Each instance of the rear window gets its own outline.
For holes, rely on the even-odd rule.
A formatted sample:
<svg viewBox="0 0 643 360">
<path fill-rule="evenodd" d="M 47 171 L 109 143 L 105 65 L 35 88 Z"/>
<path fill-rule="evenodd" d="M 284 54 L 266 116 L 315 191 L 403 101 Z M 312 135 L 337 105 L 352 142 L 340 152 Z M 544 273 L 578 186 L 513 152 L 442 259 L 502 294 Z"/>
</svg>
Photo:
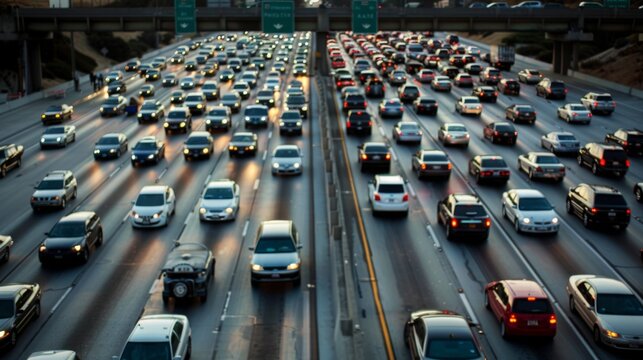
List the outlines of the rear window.
<svg viewBox="0 0 643 360">
<path fill-rule="evenodd" d="M 629 142 L 633 142 L 638 143 L 643 142 L 643 135 L 633 134 L 628 134 L 627 139 Z"/>
<path fill-rule="evenodd" d="M 597 102 L 598 101 L 612 101 L 612 97 L 607 95 L 600 95 L 596 97 Z"/>
<path fill-rule="evenodd" d="M 577 139 L 574 136 L 570 135 L 558 135 L 558 140 L 565 141 L 574 141 Z"/>
<path fill-rule="evenodd" d="M 533 108 L 530 106 L 516 106 L 516 109 L 520 112 L 529 112 L 533 111 Z"/>
<path fill-rule="evenodd" d="M 496 70 L 488 70 L 488 74 L 492 76 L 496 76 L 500 74 L 500 71 Z"/>
<path fill-rule="evenodd" d="M 529 71 L 529 74 L 532 75 L 540 75 L 539 71 Z"/>
<path fill-rule="evenodd" d="M 431 99 L 421 99 L 420 102 L 422 104 L 434 104 L 438 101 Z"/>
<path fill-rule="evenodd" d="M 501 131 L 514 131 L 514 127 L 512 125 L 508 124 L 497 124 L 495 127 L 496 130 Z"/>
<path fill-rule="evenodd" d="M 627 159 L 627 156 L 624 150 L 604 150 L 603 154 L 603 158 L 606 160 L 623 160 Z"/>
<path fill-rule="evenodd" d="M 404 193 L 404 186 L 401 184 L 380 184 L 378 190 L 378 192 L 383 193 Z"/>
<path fill-rule="evenodd" d="M 460 205 L 456 205 L 454 213 L 455 216 L 486 216 L 487 214 L 483 206 L 478 204 L 462 204 Z"/>
<path fill-rule="evenodd" d="M 565 88 L 565 84 L 562 82 L 552 82 L 550 86 L 552 88 Z"/>
<path fill-rule="evenodd" d="M 366 147 L 365 148 L 365 152 L 370 153 L 384 153 L 388 152 L 388 148 L 386 146 L 382 145 L 370 145 Z"/>
<path fill-rule="evenodd" d="M 505 167 L 507 166 L 504 160 L 502 159 L 483 159 L 481 163 L 483 167 Z"/>
<path fill-rule="evenodd" d="M 515 313 L 526 314 L 549 314 L 554 313 L 548 300 L 544 299 L 536 299 L 531 301 L 527 299 L 514 299 L 512 311 Z"/>
<path fill-rule="evenodd" d="M 626 202 L 622 195 L 616 194 L 595 194 L 595 204 L 605 206 L 627 206 Z"/>
<path fill-rule="evenodd" d="M 404 93 L 411 94 L 415 94 L 419 93 L 419 90 L 417 88 L 413 87 L 408 87 L 404 89 Z"/>
<path fill-rule="evenodd" d="M 364 98 L 360 95 L 348 95 L 346 98 L 347 101 L 356 101 L 354 102 L 360 101 L 364 101 Z"/>
<path fill-rule="evenodd" d="M 448 161 L 446 155 L 438 154 L 425 154 L 423 157 L 423 161 L 428 162 L 444 162 Z"/>
</svg>

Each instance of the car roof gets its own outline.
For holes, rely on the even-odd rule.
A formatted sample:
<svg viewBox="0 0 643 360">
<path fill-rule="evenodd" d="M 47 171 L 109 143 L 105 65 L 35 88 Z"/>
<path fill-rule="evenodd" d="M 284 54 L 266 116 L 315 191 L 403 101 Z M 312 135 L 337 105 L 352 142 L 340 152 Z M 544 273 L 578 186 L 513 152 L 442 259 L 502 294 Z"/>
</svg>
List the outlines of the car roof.
<svg viewBox="0 0 643 360">
<path fill-rule="evenodd" d="M 590 187 L 595 193 L 603 193 L 620 194 L 619 190 L 611 186 L 599 184 L 578 184 L 581 185 L 586 185 Z"/>
<path fill-rule="evenodd" d="M 234 180 L 226 179 L 216 179 L 212 180 L 207 184 L 206 189 L 209 188 L 225 188 L 233 186 L 236 182 Z"/>
<path fill-rule="evenodd" d="M 375 175 L 375 178 L 379 184 L 405 184 L 405 180 L 399 175 Z"/>
<path fill-rule="evenodd" d="M 4 299 L 11 298 L 15 296 L 17 292 L 26 286 L 26 284 L 6 284 L 8 285 L 4 285 L 0 286 L 0 299 Z"/>
<path fill-rule="evenodd" d="M 597 294 L 605 293 L 614 294 L 632 294 L 632 292 L 626 285 L 619 281 L 614 279 L 599 277 L 592 278 L 586 279 L 596 290 Z"/>
<path fill-rule="evenodd" d="M 284 144 L 276 146 L 275 151 L 279 149 L 286 149 L 295 150 L 299 150 L 299 147 L 296 145 L 287 144 Z"/>
<path fill-rule="evenodd" d="M 261 224 L 261 237 L 281 236 L 285 234 L 290 235 L 290 227 L 293 221 L 289 220 L 271 220 L 269 221 L 263 221 Z"/>
<path fill-rule="evenodd" d="M 446 153 L 444 151 L 435 149 L 423 149 L 421 150 L 422 154 L 427 154 L 446 155 Z"/>
<path fill-rule="evenodd" d="M 466 319 L 459 315 L 449 314 L 442 314 L 440 315 L 431 315 L 423 317 L 423 319 L 426 329 L 426 336 L 429 338 L 471 338 L 472 336 L 471 330 Z"/>
<path fill-rule="evenodd" d="M 168 188 L 168 186 L 164 185 L 147 185 L 149 186 L 145 186 L 140 190 L 139 194 L 155 194 L 164 193 Z"/>
<path fill-rule="evenodd" d="M 156 142 L 157 140 L 155 136 L 147 136 L 140 139 L 139 142 Z M 176 110 L 178 108 L 176 108 L 172 110 Z"/>
<path fill-rule="evenodd" d="M 206 137 L 210 136 L 210 133 L 206 131 L 193 131 L 188 137 L 188 138 L 197 137 Z"/>
<path fill-rule="evenodd" d="M 506 280 L 502 282 L 504 282 L 508 291 L 511 292 L 514 298 L 525 298 L 529 297 L 548 298 L 547 294 L 544 291 L 537 283 L 531 280 Z"/>
<path fill-rule="evenodd" d="M 520 198 L 543 198 L 545 197 L 540 191 L 532 189 L 513 189 L 512 192 L 516 193 L 519 197 Z"/>
<path fill-rule="evenodd" d="M 139 320 L 129 337 L 128 342 L 157 342 L 160 340 L 168 341 L 174 325 L 181 315 L 153 315 L 149 316 L 145 316 Z"/>
<path fill-rule="evenodd" d="M 593 144 L 597 145 L 600 147 L 606 150 L 617 150 L 624 151 L 624 150 L 620 145 L 616 145 L 600 143 L 590 143 Z M 588 144 L 590 144 L 589 142 Z"/>
<path fill-rule="evenodd" d="M 189 265 L 198 270 L 207 267 L 207 260 L 212 252 L 207 247 L 200 243 L 188 242 L 183 243 L 178 243 L 177 246 L 172 249 L 168 255 L 163 269 L 166 271 L 170 271 L 179 265 Z"/>
<path fill-rule="evenodd" d="M 47 173 L 43 180 L 56 179 L 64 179 L 64 177 L 71 171 L 65 170 L 55 170 Z"/>
<path fill-rule="evenodd" d="M 80 212 L 75 212 L 67 215 L 60 219 L 59 222 L 68 222 L 66 221 L 72 222 L 85 221 L 89 218 L 95 215 L 95 212 L 91 211 L 78 211 Z"/>
<path fill-rule="evenodd" d="M 185 112 L 189 112 L 189 111 L 188 107 L 182 106 L 178 106 L 180 107 L 175 107 L 171 109 L 170 108 L 170 112 L 179 111 Z M 140 140 L 143 140 L 149 138 L 155 139 L 155 137 L 151 136 L 149 137 L 144 137 L 144 138 Z"/>
</svg>

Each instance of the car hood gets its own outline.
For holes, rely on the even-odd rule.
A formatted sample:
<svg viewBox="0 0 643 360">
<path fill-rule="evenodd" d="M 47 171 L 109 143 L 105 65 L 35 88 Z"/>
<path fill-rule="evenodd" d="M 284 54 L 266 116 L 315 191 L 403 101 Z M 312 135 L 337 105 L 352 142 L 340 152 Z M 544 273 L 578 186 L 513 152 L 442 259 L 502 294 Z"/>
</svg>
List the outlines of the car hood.
<svg viewBox="0 0 643 360">
<path fill-rule="evenodd" d="M 118 149 L 120 146 L 117 144 L 110 144 L 106 145 L 95 145 L 95 149 L 98 150 L 105 150 Z"/>
<path fill-rule="evenodd" d="M 37 190 L 33 193 L 32 197 L 49 197 L 60 196 L 64 194 L 64 192 L 61 188 L 60 190 Z"/>
<path fill-rule="evenodd" d="M 50 237 L 45 240 L 45 244 L 48 249 L 68 249 L 75 245 L 82 243 L 85 237 L 64 237 L 54 238 Z"/>
<path fill-rule="evenodd" d="M 554 210 L 544 211 L 528 211 L 520 210 L 519 212 L 522 217 L 529 218 L 533 220 L 538 222 L 543 221 L 551 221 L 553 217 L 557 217 L 556 213 Z"/>
<path fill-rule="evenodd" d="M 186 122 L 187 120 L 187 118 L 172 118 L 166 117 L 165 122 L 170 123 L 177 123 Z"/>
<path fill-rule="evenodd" d="M 155 110 L 145 109 L 147 110 L 142 110 L 138 111 L 142 114 L 146 114 L 157 113 L 159 112 L 159 110 Z"/>
<path fill-rule="evenodd" d="M 226 116 L 207 116 L 206 118 L 207 120 L 219 122 L 223 120 L 224 119 L 228 119 L 228 117 Z"/>
<path fill-rule="evenodd" d="M 600 318 L 601 322 L 605 328 L 623 335 L 639 336 L 639 337 L 643 336 L 643 316 L 617 315 L 613 315 L 597 314 Z"/>
<path fill-rule="evenodd" d="M 302 160 L 300 157 L 296 157 L 280 158 L 273 157 L 272 159 L 272 163 L 278 163 L 281 165 L 291 165 L 295 163 L 299 163 L 300 165 L 302 164 Z"/>
<path fill-rule="evenodd" d="M 49 139 L 54 139 L 54 140 L 60 137 L 61 139 L 66 135 L 64 134 L 43 134 L 42 137 L 44 139 L 51 140 Z"/>
<path fill-rule="evenodd" d="M 137 205 L 133 206 L 132 211 L 133 211 L 142 216 L 151 216 L 161 211 L 165 210 L 165 205 L 155 206 L 135 206 Z"/>
<path fill-rule="evenodd" d="M 290 264 L 300 262 L 299 254 L 296 252 L 292 252 L 290 253 L 277 253 L 263 254 L 265 253 L 257 254 L 253 254 L 252 258 L 251 263 L 260 265 L 264 267 L 284 267 Z"/>
<path fill-rule="evenodd" d="M 235 146 L 248 146 L 255 145 L 255 143 L 254 142 L 238 141 L 232 141 L 231 140 L 230 145 Z"/>
<path fill-rule="evenodd" d="M 42 113 L 45 115 L 52 115 L 61 114 L 64 112 L 62 111 L 46 111 Z"/>
<path fill-rule="evenodd" d="M 183 103 L 187 106 L 195 106 L 199 104 L 203 104 L 202 103 L 201 101 L 187 101 L 187 100 Z"/>
<path fill-rule="evenodd" d="M 202 199 L 200 204 L 200 208 L 201 207 L 208 209 L 216 209 L 223 210 L 229 207 L 234 208 L 234 200 L 232 199 Z"/>
<path fill-rule="evenodd" d="M 10 330 L 13 328 L 14 318 L 12 317 L 13 318 L 0 319 L 0 330 Z"/>
</svg>

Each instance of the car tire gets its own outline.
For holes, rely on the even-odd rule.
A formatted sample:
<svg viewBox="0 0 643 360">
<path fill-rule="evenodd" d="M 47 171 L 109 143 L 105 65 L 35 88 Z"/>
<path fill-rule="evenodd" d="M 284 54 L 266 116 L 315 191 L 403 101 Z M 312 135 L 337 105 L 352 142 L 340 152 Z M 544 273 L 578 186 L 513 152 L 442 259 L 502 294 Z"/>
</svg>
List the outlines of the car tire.
<svg viewBox="0 0 643 360">
<path fill-rule="evenodd" d="M 591 224 L 591 223 L 587 214 L 585 214 L 587 213 L 583 214 L 583 223 L 584 227 L 589 228 L 590 228 Z"/>
<path fill-rule="evenodd" d="M 530 169 L 528 173 L 528 175 L 529 179 L 533 181 L 534 177 L 533 173 L 533 169 Z"/>
<path fill-rule="evenodd" d="M 71 199 L 76 199 L 77 197 L 77 187 L 75 187 L 72 194 Z"/>
<path fill-rule="evenodd" d="M 571 313 L 573 314 L 577 314 L 577 309 L 576 311 L 575 303 L 573 297 L 574 296 L 569 296 L 569 308 Z"/>
<path fill-rule="evenodd" d="M 35 306 L 34 312 L 34 316 L 35 318 L 39 318 L 41 314 L 41 306 L 40 302 L 37 302 Z"/>
<path fill-rule="evenodd" d="M 88 262 L 89 254 L 89 249 L 86 245 L 83 250 L 83 254 L 80 261 L 81 261 L 82 264 L 86 264 Z"/>
<path fill-rule="evenodd" d="M 578 165 L 582 167 L 583 165 L 583 161 L 581 156 L 579 156 L 581 155 L 577 156 L 577 161 Z"/>
<path fill-rule="evenodd" d="M 509 337 L 506 331 L 506 326 L 505 328 L 504 320 L 502 319 L 500 319 L 500 332 L 501 336 L 503 339 L 507 339 Z"/>
<path fill-rule="evenodd" d="M 595 163 L 592 166 L 591 170 L 594 175 L 598 175 L 599 173 L 599 171 Z"/>
<path fill-rule="evenodd" d="M 485 289 L 484 296 L 484 306 L 486 309 L 490 309 L 491 308 L 490 305 L 488 297 L 488 294 L 486 290 Z"/>
<path fill-rule="evenodd" d="M 503 203 L 501 210 L 502 217 L 508 219 L 508 215 L 507 214 L 505 205 Z"/>
<path fill-rule="evenodd" d="M 10 344 L 8 345 L 12 348 L 15 347 L 15 346 L 17 342 L 17 334 L 15 329 L 12 329 L 11 332 Z"/>
<path fill-rule="evenodd" d="M 254 288 L 255 288 L 259 286 L 259 282 L 257 280 L 251 279 L 251 287 Z"/>
<path fill-rule="evenodd" d="M 600 346 L 604 345 L 603 344 L 603 343 L 598 326 L 594 326 L 593 331 L 593 339 L 594 343 Z"/>
<path fill-rule="evenodd" d="M 636 188 L 635 192 L 634 190 L 635 198 L 638 202 L 643 202 L 643 192 L 640 188 Z"/>
<path fill-rule="evenodd" d="M 11 248 L 7 247 L 2 255 L 2 257 L 0 261 L 3 263 L 7 263 L 9 261 L 10 255 L 10 249 Z"/>
<path fill-rule="evenodd" d="M 119 158 L 120 158 L 122 154 L 121 155 L 121 150 L 119 149 L 116 154 L 116 157 Z"/>
<path fill-rule="evenodd" d="M 63 197 L 61 200 L 61 206 L 60 204 L 61 209 L 65 209 L 66 207 L 66 199 Z"/>
<path fill-rule="evenodd" d="M 517 234 L 521 234 L 522 232 L 520 228 L 519 221 L 517 217 L 514 220 L 514 228 Z"/>
<path fill-rule="evenodd" d="M 97 248 L 98 247 L 102 246 L 103 242 L 103 235 L 102 231 L 100 231 L 97 237 L 96 244 Z"/>
</svg>

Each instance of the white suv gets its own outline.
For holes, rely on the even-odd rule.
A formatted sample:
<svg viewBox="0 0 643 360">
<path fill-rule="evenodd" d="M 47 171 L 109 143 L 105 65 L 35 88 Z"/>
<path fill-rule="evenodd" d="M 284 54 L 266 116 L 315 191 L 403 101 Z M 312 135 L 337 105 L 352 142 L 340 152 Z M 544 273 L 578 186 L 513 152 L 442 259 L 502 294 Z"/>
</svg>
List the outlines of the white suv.
<svg viewBox="0 0 643 360">
<path fill-rule="evenodd" d="M 220 179 L 209 182 L 201 198 L 199 205 L 199 219 L 202 221 L 219 221 L 234 220 L 238 214 L 240 199 L 240 187 L 235 181 L 227 179 Z"/>
<path fill-rule="evenodd" d="M 374 214 L 381 212 L 400 212 L 407 216 L 409 208 L 409 196 L 406 185 L 406 181 L 399 175 L 376 175 L 373 180 L 369 181 L 368 189 L 369 193 L 369 200 Z"/>
<path fill-rule="evenodd" d="M 142 360 L 146 359 L 165 360 L 170 360 L 189 359 L 191 354 L 191 330 L 188 318 L 182 315 L 161 314 L 159 315 L 150 315 L 142 317 L 137 323 L 130 335 L 123 351 L 118 359 L 125 360 Z"/>
<path fill-rule="evenodd" d="M 170 217 L 175 211 L 175 195 L 172 187 L 161 185 L 154 185 L 152 186 L 145 186 L 140 192 L 137 198 L 133 203 L 133 207 L 130 216 L 130 222 L 133 227 L 158 227 L 165 226 L 169 223 Z"/>
<path fill-rule="evenodd" d="M 35 191 L 31 198 L 31 205 L 33 210 L 37 211 L 43 208 L 52 207 L 58 207 L 65 209 L 68 202 L 77 197 L 77 181 L 72 172 L 68 170 L 58 170 L 49 172 L 41 182 L 35 187 Z"/>
</svg>

